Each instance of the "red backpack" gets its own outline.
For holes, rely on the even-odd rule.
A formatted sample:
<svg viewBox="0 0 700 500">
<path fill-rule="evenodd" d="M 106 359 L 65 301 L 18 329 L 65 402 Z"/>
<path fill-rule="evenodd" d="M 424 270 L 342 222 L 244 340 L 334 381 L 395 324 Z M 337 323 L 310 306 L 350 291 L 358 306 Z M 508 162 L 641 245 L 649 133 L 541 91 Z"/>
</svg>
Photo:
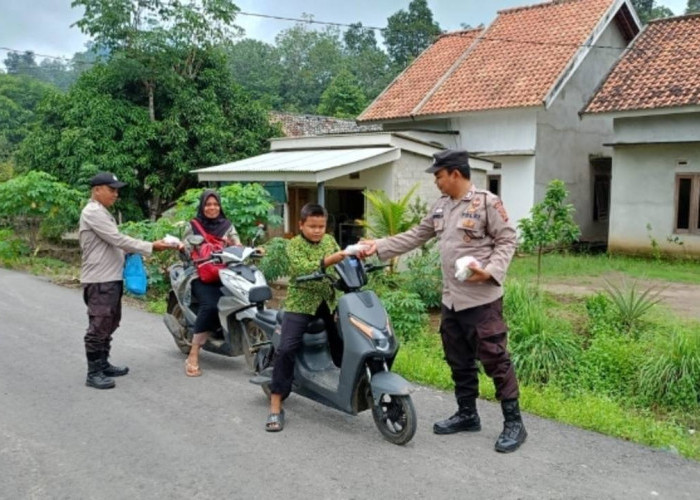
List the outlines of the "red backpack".
<svg viewBox="0 0 700 500">
<path fill-rule="evenodd" d="M 193 218 L 192 222 L 199 232 L 204 237 L 205 241 L 191 252 L 191 256 L 198 271 L 199 279 L 204 283 L 214 284 L 220 282 L 219 270 L 226 268 L 226 264 L 211 261 L 207 262 L 200 262 L 209 258 L 213 252 L 219 252 L 225 248 L 225 244 L 224 240 L 206 232 L 197 220 Z"/>
</svg>

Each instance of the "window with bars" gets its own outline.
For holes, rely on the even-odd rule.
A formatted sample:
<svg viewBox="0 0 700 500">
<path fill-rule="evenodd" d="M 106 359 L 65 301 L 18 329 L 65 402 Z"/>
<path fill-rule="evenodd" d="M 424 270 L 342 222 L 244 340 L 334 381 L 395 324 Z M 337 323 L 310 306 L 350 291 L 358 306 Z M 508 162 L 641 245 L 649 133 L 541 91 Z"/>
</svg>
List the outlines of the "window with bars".
<svg viewBox="0 0 700 500">
<path fill-rule="evenodd" d="M 700 173 L 684 173 L 676 175 L 675 198 L 675 213 L 674 232 L 683 234 L 686 233 L 695 233 L 700 234 Z"/>
</svg>

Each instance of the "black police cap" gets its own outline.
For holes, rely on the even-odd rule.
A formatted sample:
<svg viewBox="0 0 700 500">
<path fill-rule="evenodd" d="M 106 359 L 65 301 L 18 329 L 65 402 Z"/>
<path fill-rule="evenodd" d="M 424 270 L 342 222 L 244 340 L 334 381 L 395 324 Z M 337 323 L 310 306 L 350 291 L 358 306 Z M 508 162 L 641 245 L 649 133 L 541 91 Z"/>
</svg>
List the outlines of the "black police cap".
<svg viewBox="0 0 700 500">
<path fill-rule="evenodd" d="M 468 152 L 465 150 L 452 150 L 448 149 L 434 154 L 434 159 L 433 164 L 425 171 L 428 173 L 434 173 L 444 168 L 457 169 L 461 172 L 468 178 L 470 173 L 469 158 Z"/>
<path fill-rule="evenodd" d="M 127 185 L 126 183 L 119 181 L 117 177 L 113 174 L 109 172 L 100 172 L 93 177 L 90 181 L 90 186 L 95 187 L 95 186 L 106 185 L 113 188 L 121 188 Z"/>
</svg>

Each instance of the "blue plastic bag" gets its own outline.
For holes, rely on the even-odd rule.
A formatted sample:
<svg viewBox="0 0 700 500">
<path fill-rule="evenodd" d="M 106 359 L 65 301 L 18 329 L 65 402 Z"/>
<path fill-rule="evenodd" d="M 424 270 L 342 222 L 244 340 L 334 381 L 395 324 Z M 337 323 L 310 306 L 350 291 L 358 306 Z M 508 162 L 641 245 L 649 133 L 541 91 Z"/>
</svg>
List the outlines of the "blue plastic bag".
<svg viewBox="0 0 700 500">
<path fill-rule="evenodd" d="M 127 291 L 135 295 L 145 295 L 147 290 L 147 275 L 142 256 L 139 254 L 130 253 L 125 256 L 125 262 L 123 275 L 126 292 Z"/>
</svg>

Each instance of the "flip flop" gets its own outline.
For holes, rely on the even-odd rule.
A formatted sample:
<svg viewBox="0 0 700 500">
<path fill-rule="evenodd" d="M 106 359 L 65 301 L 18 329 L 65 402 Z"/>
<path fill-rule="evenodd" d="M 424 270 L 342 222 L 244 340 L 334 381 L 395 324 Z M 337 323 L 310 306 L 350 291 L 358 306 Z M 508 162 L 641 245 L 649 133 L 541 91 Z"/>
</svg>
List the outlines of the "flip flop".
<svg viewBox="0 0 700 500">
<path fill-rule="evenodd" d="M 202 375 L 202 372 L 198 365 L 194 365 L 192 364 L 188 361 L 186 361 L 185 366 L 185 372 L 186 376 L 191 377 L 198 377 Z"/>
<path fill-rule="evenodd" d="M 265 426 L 265 430 L 269 432 L 278 432 L 283 430 L 284 426 L 284 410 L 281 410 L 280 413 L 269 413 Z"/>
</svg>

